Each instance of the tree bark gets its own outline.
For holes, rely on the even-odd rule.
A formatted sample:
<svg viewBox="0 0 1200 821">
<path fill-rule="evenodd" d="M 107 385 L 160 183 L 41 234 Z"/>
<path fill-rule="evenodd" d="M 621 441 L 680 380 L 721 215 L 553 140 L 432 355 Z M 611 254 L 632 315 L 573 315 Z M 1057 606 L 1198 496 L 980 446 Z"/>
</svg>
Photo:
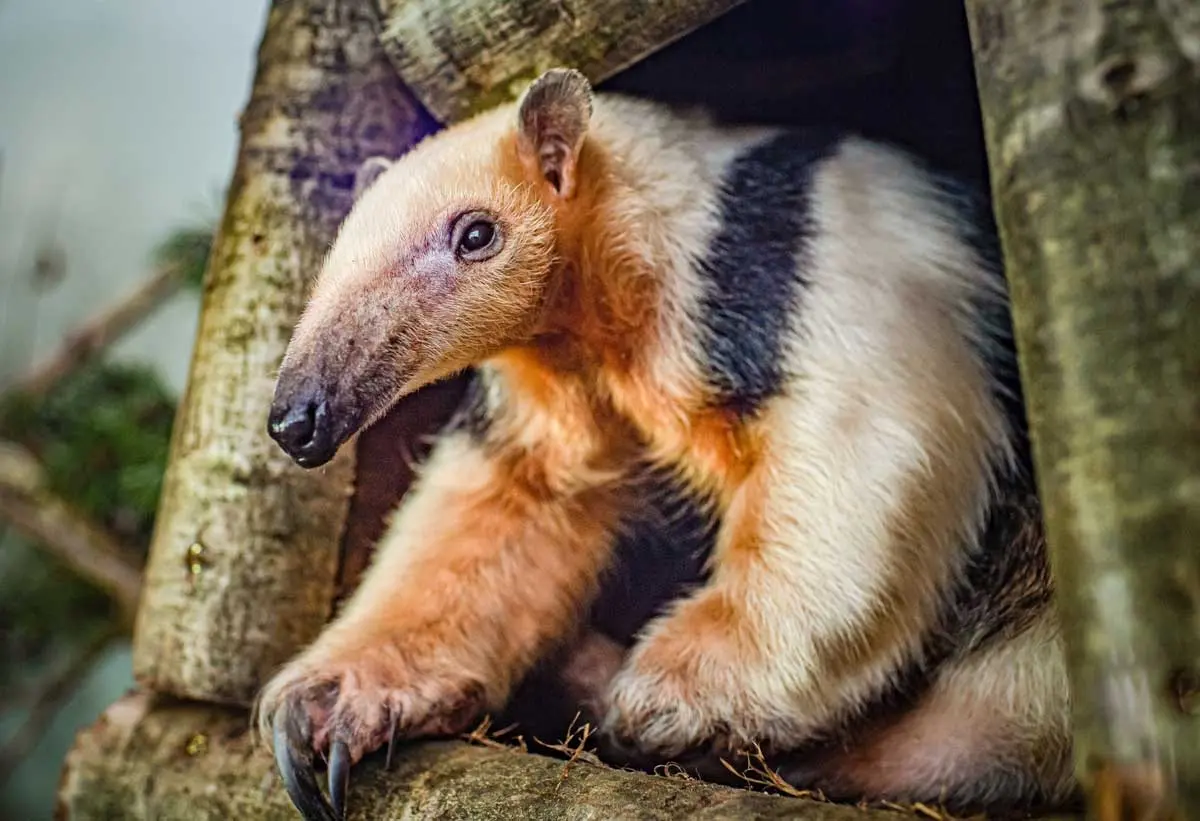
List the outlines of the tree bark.
<svg viewBox="0 0 1200 821">
<path fill-rule="evenodd" d="M 247 705 L 272 671 L 314 637 L 330 614 L 337 583 L 339 543 L 344 529 L 354 470 L 353 448 L 348 448 L 326 468 L 308 473 L 293 465 L 266 435 L 265 426 L 277 368 L 306 297 L 307 288 L 350 205 L 355 172 L 368 155 L 398 155 L 435 126 L 396 78 L 378 44 L 378 21 L 368 0 L 276 0 L 269 14 L 252 95 L 241 120 L 242 142 L 225 214 L 211 255 L 189 384 L 178 414 L 135 635 L 134 666 L 137 680 L 156 691 L 217 702 Z"/>
<path fill-rule="evenodd" d="M 634 821 L 796 819 L 815 821 L 885 821 L 906 817 L 902 814 L 760 793 L 675 778 L 648 775 L 505 749 L 469 745 L 462 742 L 441 741 L 406 745 L 388 773 L 375 756 L 354 769 L 348 810 L 350 819 L 451 821 L 488 818 L 557 821 L 563 818 Z M 173 821 L 291 821 L 298 817 L 284 791 L 269 753 L 251 739 L 245 712 L 200 705 L 154 705 L 146 694 L 133 694 L 112 705 L 95 725 L 81 733 L 68 757 L 55 816 L 62 821 Z"/>
<path fill-rule="evenodd" d="M 1013 295 L 1016 330 L 1054 569 L 1067 637 L 1074 700 L 1077 768 L 1099 818 L 1200 818 L 1200 461 L 1200 5 L 1193 0 L 1096 0 L 1066 4 L 1044 0 L 968 1 L 995 198 Z"/>
<path fill-rule="evenodd" d="M 548 68 L 565 65 L 579 69 L 596 84 L 735 7 L 745 0 L 504 0 L 375 0 L 383 17 L 383 44 L 401 77 L 423 103 L 442 123 L 451 123 L 515 98 L 532 79 Z"/>
</svg>

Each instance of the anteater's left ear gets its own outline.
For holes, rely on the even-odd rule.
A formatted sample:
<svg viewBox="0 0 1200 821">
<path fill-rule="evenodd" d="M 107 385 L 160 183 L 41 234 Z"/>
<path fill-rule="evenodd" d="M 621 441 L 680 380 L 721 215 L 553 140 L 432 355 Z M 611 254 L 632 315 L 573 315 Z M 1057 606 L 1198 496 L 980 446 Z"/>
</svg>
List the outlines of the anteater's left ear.
<svg viewBox="0 0 1200 821">
<path fill-rule="evenodd" d="M 522 96 L 519 106 L 518 145 L 522 160 L 531 170 L 542 175 L 564 199 L 572 197 L 576 186 L 576 164 L 592 112 L 592 89 L 585 75 L 573 69 L 550 69 L 534 81 Z"/>
</svg>

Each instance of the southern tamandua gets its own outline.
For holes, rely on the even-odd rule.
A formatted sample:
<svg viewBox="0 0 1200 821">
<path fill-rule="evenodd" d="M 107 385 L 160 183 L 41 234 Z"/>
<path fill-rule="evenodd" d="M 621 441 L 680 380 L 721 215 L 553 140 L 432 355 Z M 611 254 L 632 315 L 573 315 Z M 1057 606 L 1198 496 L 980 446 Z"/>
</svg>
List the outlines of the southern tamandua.
<svg viewBox="0 0 1200 821">
<path fill-rule="evenodd" d="M 707 574 L 641 628 L 632 647 L 603 673 L 595 695 L 600 726 L 613 748 L 658 760 L 755 743 L 772 752 L 800 751 L 783 773 L 832 795 L 1008 806 L 1063 799 L 1072 791 L 1067 682 L 1029 457 L 1002 272 L 987 204 L 897 149 L 835 131 L 723 126 L 646 101 L 594 94 L 582 74 L 560 68 L 541 75 L 518 100 L 435 134 L 377 174 L 344 222 L 281 364 L 269 433 L 299 465 L 313 469 L 410 391 L 473 366 L 472 388 L 389 525 L 365 580 L 327 630 L 264 688 L 257 708 L 293 799 L 310 820 L 343 815 L 350 764 L 395 739 L 465 731 L 486 711 L 498 711 L 539 660 L 576 640 L 618 543 L 658 478 L 688 498 L 695 538 L 709 543 Z M 315 754 L 328 755 L 332 807 L 321 794 L 312 768 Z"/>
</svg>

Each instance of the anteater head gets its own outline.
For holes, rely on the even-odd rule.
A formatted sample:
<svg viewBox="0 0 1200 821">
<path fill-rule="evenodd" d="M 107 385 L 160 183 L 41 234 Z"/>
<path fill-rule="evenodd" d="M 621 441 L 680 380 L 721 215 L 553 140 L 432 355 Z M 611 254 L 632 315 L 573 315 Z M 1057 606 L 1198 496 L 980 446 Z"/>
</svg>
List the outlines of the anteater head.
<svg viewBox="0 0 1200 821">
<path fill-rule="evenodd" d="M 315 467 L 328 462 L 349 437 L 384 414 L 400 397 L 530 338 L 537 328 L 558 264 L 557 222 L 560 211 L 576 194 L 576 167 L 592 109 L 591 87 L 579 72 L 557 69 L 541 75 L 517 102 L 486 113 L 430 137 L 394 163 L 374 161 L 364 166 L 362 193 L 340 229 L 283 359 L 269 416 L 269 434 L 300 466 Z"/>
</svg>

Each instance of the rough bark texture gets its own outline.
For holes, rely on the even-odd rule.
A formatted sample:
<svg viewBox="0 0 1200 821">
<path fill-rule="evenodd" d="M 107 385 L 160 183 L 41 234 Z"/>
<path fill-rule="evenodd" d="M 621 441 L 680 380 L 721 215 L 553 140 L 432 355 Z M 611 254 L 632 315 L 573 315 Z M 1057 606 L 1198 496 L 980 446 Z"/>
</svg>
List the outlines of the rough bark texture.
<svg viewBox="0 0 1200 821">
<path fill-rule="evenodd" d="M 277 0 L 270 11 L 251 100 L 241 119 L 242 143 L 226 211 L 212 254 L 188 388 L 178 416 L 136 632 L 134 667 L 139 682 L 158 691 L 211 701 L 248 704 L 270 672 L 314 636 L 330 614 L 336 586 L 339 543 L 345 524 L 354 467 L 351 447 L 322 471 L 306 472 L 293 465 L 264 433 L 275 373 L 305 298 L 308 285 L 350 204 L 355 170 L 369 154 L 397 155 L 432 126 L 427 116 L 401 86 L 378 45 L 378 23 L 369 0 Z"/>
<path fill-rule="evenodd" d="M 375 0 L 384 20 L 383 43 L 401 77 L 423 103 L 443 123 L 453 122 L 516 97 L 528 82 L 548 68 L 564 64 L 579 69 L 594 82 L 601 81 L 738 5 L 742 0 Z"/>
<path fill-rule="evenodd" d="M 1066 625 L 1076 713 L 1077 766 L 1101 818 L 1200 817 L 1200 596 L 1200 57 L 1200 3 L 1165 0 L 1114 0 L 1062 3 L 1045 0 L 970 1 L 968 5 L 998 215 L 1013 289 L 1015 319 L 1061 611 Z"/>
<path fill-rule="evenodd" d="M 386 773 L 376 757 L 354 769 L 348 819 L 439 821 L 505 819 L 560 821 L 564 818 L 631 821 L 687 818 L 720 821 L 727 819 L 809 819 L 813 821 L 882 821 L 906 817 L 893 812 L 867 810 L 612 769 L 508 750 L 445 741 L 406 746 Z M 81 733 L 68 757 L 56 817 L 62 821 L 138 820 L 179 821 L 291 821 L 298 817 L 282 788 L 269 753 L 252 740 L 245 712 L 201 705 L 153 705 L 147 695 L 133 694 L 112 705 L 96 725 Z"/>
</svg>

